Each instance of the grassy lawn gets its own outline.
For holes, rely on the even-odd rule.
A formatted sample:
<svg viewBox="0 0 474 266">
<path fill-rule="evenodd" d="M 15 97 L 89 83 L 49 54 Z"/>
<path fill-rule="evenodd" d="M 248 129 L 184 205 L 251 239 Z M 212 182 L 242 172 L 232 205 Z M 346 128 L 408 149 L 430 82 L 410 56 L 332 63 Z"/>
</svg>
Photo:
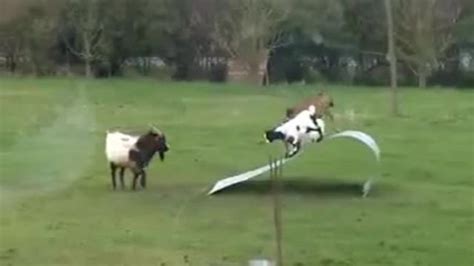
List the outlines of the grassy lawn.
<svg viewBox="0 0 474 266">
<path fill-rule="evenodd" d="M 321 87 L 287 86 L 264 88 L 249 88 L 229 85 L 198 83 L 163 83 L 147 80 L 0 79 L 0 265 L 244 265 L 253 257 L 272 257 L 274 253 L 271 200 L 266 176 L 211 197 L 205 195 L 207 190 L 219 179 L 264 165 L 269 154 L 280 154 L 282 145 L 260 145 L 263 131 L 282 119 L 285 108 Z M 382 88 L 349 88 L 331 86 L 326 88 L 336 99 L 335 114 L 342 128 L 364 131 L 376 138 L 382 150 L 382 164 L 376 167 L 372 156 L 365 147 L 353 141 L 343 139 L 326 141 L 307 149 L 301 157 L 286 166 L 284 171 L 283 216 L 285 265 L 473 265 L 474 227 L 474 136 L 474 92 L 448 89 L 403 89 L 400 93 L 403 117 L 393 118 L 388 115 L 388 92 Z M 104 154 L 104 138 L 106 129 L 119 127 L 134 131 L 144 130 L 149 123 L 154 123 L 166 133 L 171 149 L 164 163 L 155 158 L 148 171 L 148 188 L 144 191 L 130 192 L 128 175 L 126 191 L 113 191 Z M 380 174 L 368 198 L 360 198 L 360 184 L 373 174 Z"/>
</svg>

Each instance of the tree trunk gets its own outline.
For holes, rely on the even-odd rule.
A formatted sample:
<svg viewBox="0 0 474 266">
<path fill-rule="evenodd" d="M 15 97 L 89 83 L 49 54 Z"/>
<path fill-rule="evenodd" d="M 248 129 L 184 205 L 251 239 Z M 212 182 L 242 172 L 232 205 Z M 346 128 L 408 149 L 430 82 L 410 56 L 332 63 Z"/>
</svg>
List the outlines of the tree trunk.
<svg viewBox="0 0 474 266">
<path fill-rule="evenodd" d="M 388 52 L 388 60 L 390 64 L 390 83 L 391 91 L 391 109 L 392 115 L 398 115 L 399 113 L 398 107 L 397 86 L 398 86 L 397 81 L 397 60 L 395 52 L 394 35 L 393 18 L 392 11 L 391 0 L 385 0 L 385 6 L 387 21 L 387 30 Z"/>
<path fill-rule="evenodd" d="M 249 63 L 248 80 L 251 84 L 260 85 L 261 85 L 261 81 L 259 71 L 259 67 L 258 63 L 254 61 Z"/>
<path fill-rule="evenodd" d="M 147 76 L 150 74 L 151 70 L 151 59 L 147 57 L 145 60 L 144 75 Z"/>
<path fill-rule="evenodd" d="M 264 74 L 263 86 L 267 86 L 270 85 L 270 79 L 269 74 L 268 67 L 266 67 Z"/>
<path fill-rule="evenodd" d="M 15 73 L 16 67 L 16 62 L 15 55 L 8 55 L 6 58 L 6 67 L 12 74 Z"/>
<path fill-rule="evenodd" d="M 268 57 L 268 50 L 266 49 L 262 49 L 264 50 L 256 51 L 256 56 L 252 58 L 249 59 L 249 62 L 247 62 L 249 70 L 248 77 L 249 75 L 249 80 L 254 84 L 259 86 L 264 85 L 264 81 L 267 67 Z"/>
<path fill-rule="evenodd" d="M 66 64 L 67 72 L 67 76 L 71 76 L 72 74 L 71 67 L 70 58 L 70 54 L 68 50 L 66 53 Z"/>
<path fill-rule="evenodd" d="M 429 73 L 429 69 L 426 64 L 427 63 L 422 62 L 417 64 L 417 70 L 416 74 L 418 78 L 418 87 L 421 88 L 425 88 L 427 84 L 427 79 L 430 72 Z"/>
<path fill-rule="evenodd" d="M 91 78 L 92 76 L 91 63 L 89 58 L 85 58 L 85 74 L 87 78 Z"/>
<path fill-rule="evenodd" d="M 86 78 L 92 78 L 91 63 L 93 56 L 91 50 L 91 40 L 92 42 L 90 35 L 89 37 L 89 32 L 83 30 L 82 35 L 83 40 L 82 40 L 84 48 L 83 55 L 84 62 L 85 66 L 85 72 Z M 90 11 L 89 14 L 90 16 Z"/>
<path fill-rule="evenodd" d="M 39 69 L 38 65 L 36 61 L 36 58 L 34 54 L 31 50 L 31 47 L 29 50 L 29 65 L 31 65 L 32 72 L 35 76 L 39 76 Z"/>
<path fill-rule="evenodd" d="M 426 88 L 427 82 L 427 73 L 426 75 L 425 71 L 420 71 L 418 75 L 418 86 L 421 88 Z"/>
</svg>

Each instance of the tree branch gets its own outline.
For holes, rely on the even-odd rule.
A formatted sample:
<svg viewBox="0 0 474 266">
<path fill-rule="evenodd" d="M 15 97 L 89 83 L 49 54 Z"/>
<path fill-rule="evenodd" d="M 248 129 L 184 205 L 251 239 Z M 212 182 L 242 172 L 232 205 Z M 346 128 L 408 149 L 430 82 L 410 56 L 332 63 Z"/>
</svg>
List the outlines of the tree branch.
<svg viewBox="0 0 474 266">
<path fill-rule="evenodd" d="M 84 56 L 84 54 L 73 48 L 69 42 L 64 35 L 65 34 L 61 34 L 63 41 L 66 46 L 68 50 L 77 56 L 81 58 L 85 57 Z"/>
</svg>

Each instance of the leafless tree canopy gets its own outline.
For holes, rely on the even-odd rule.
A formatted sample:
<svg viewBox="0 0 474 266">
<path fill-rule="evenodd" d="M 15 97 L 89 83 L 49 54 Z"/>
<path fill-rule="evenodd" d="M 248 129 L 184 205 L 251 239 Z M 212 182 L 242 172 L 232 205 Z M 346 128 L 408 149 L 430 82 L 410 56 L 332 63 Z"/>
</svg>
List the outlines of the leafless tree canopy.
<svg viewBox="0 0 474 266">
<path fill-rule="evenodd" d="M 295 81 L 316 82 L 321 80 L 364 84 L 388 85 L 393 70 L 398 71 L 398 77 L 391 80 L 403 85 L 413 84 L 414 77 L 420 87 L 432 83 L 450 83 L 469 82 L 474 42 L 474 0 L 337 0 L 333 1 L 323 0 L 1 0 L 0 5 L 0 60 L 2 73 L 33 73 L 40 75 L 69 73 L 90 76 L 111 76 L 124 75 L 133 70 L 146 76 L 163 67 L 163 72 L 175 79 L 206 79 L 223 81 L 235 74 L 243 75 L 243 80 L 256 84 L 267 82 Z M 398 65 L 389 69 L 387 53 L 390 32 L 385 8 L 387 1 L 391 7 L 393 30 L 393 48 L 397 59 L 390 62 Z"/>
<path fill-rule="evenodd" d="M 457 22 L 461 13 L 461 5 L 459 1 L 453 0 L 420 0 L 416 1 L 404 0 L 394 1 L 395 7 L 395 33 L 397 45 L 397 53 L 400 57 L 411 69 L 419 79 L 419 86 L 425 87 L 427 77 L 439 67 L 439 61 L 445 54 L 446 50 L 454 44 L 455 40 L 453 34 L 453 29 Z"/>
</svg>

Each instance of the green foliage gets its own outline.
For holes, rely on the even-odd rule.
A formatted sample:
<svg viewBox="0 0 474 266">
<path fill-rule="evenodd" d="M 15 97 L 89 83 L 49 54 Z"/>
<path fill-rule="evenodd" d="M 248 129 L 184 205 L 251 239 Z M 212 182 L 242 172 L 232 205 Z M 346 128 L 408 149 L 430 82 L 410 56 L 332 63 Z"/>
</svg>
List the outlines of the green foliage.
<svg viewBox="0 0 474 266">
<path fill-rule="evenodd" d="M 306 72 L 305 70 L 304 80 L 306 84 L 325 83 L 326 81 L 325 77 L 316 69 L 311 68 L 307 68 Z"/>
<path fill-rule="evenodd" d="M 234 59 L 250 69 L 251 74 L 255 74 L 259 64 L 270 61 L 270 79 L 276 82 L 301 80 L 308 66 L 317 70 L 330 82 L 352 82 L 351 75 L 346 75 L 345 62 L 348 57 L 357 62 L 357 71 L 364 73 L 375 67 L 386 63 L 386 27 L 383 1 L 373 0 L 127 0 L 3 0 L 3 7 L 0 11 L 0 55 L 7 71 L 49 75 L 57 72 L 66 73 L 81 68 L 80 73 L 89 70 L 96 76 L 121 76 L 128 62 L 146 61 L 153 57 L 160 57 L 173 72 L 172 77 L 179 80 L 216 80 L 216 73 L 223 70 L 230 59 Z M 460 70 L 453 67 L 449 69 L 440 67 L 459 59 L 459 55 L 451 51 L 458 47 L 472 47 L 472 35 L 474 9 L 472 0 L 423 0 L 417 1 L 393 0 L 399 54 L 405 77 L 421 72 L 429 80 L 439 80 L 433 76 L 461 75 Z M 150 75 L 152 71 L 147 64 L 139 64 L 137 70 L 142 75 Z M 441 83 L 453 85 L 457 84 L 453 78 Z M 254 80 L 262 80 L 257 74 Z M 425 26 L 414 27 L 418 23 Z M 225 75 L 219 74 L 221 81 Z"/>
<path fill-rule="evenodd" d="M 121 68 L 126 60 L 132 58 L 150 57 L 162 56 L 163 42 L 166 24 L 166 11 L 164 8 L 164 1 L 141 0 L 137 1 L 127 0 L 121 0 L 117 1 L 107 1 L 107 12 L 106 16 L 109 18 L 105 22 L 104 32 L 106 45 L 104 45 L 104 60 L 109 63 L 111 75 L 117 75 L 121 74 Z M 148 74 L 148 70 L 144 68 L 139 70 L 145 75 Z"/>
<path fill-rule="evenodd" d="M 356 43 L 355 46 L 362 50 L 385 53 L 386 47 L 386 19 L 384 13 L 383 1 L 375 0 L 344 0 L 344 16 L 345 20 L 344 25 L 344 29 L 350 33 Z"/>
<path fill-rule="evenodd" d="M 454 30 L 455 35 L 458 42 L 463 43 L 468 43 L 472 45 L 474 44 L 474 36 L 473 32 L 474 26 L 474 2 L 469 0 L 465 0 L 461 1 L 462 8 L 459 20 L 456 24 Z"/>
</svg>

